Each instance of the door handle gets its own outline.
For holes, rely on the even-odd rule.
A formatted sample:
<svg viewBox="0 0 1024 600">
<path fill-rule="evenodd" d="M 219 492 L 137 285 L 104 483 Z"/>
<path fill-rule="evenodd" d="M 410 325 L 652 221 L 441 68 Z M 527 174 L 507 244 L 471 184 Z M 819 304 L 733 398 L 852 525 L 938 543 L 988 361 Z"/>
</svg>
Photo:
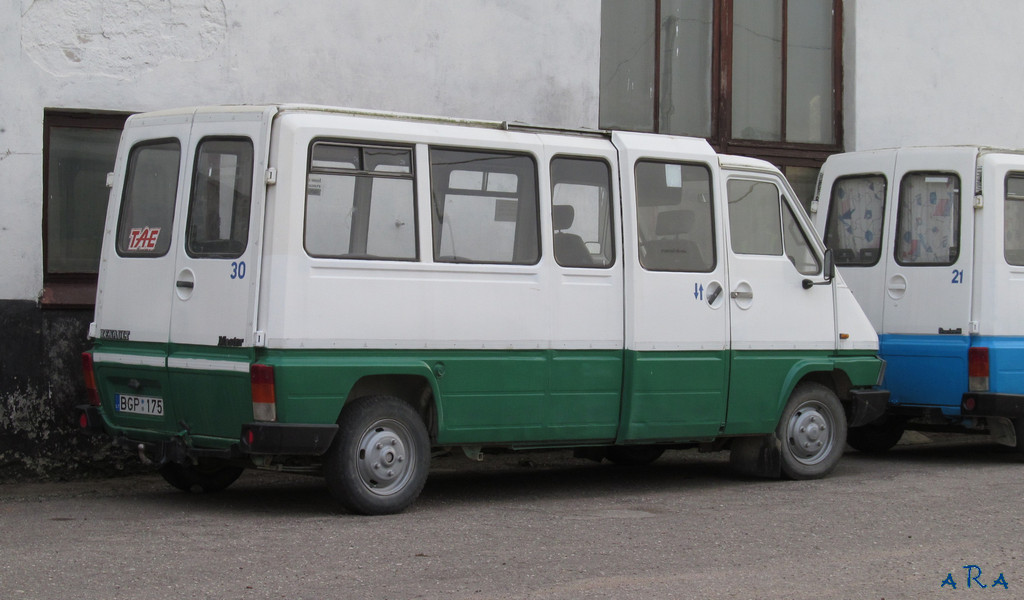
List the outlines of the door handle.
<svg viewBox="0 0 1024 600">
<path fill-rule="evenodd" d="M 194 282 L 190 281 L 182 280 L 178 280 L 176 283 L 176 287 L 183 288 L 194 289 Z"/>
<path fill-rule="evenodd" d="M 753 293 L 750 291 L 734 291 L 730 293 L 732 299 L 740 299 L 749 300 L 753 298 Z"/>
</svg>

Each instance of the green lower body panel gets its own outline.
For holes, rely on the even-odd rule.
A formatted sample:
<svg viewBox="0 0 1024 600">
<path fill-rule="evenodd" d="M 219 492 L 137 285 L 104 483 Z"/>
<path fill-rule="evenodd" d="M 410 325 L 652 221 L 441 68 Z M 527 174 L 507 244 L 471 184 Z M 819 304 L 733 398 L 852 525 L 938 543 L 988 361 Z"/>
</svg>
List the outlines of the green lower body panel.
<svg viewBox="0 0 1024 600">
<path fill-rule="evenodd" d="M 358 396 L 388 393 L 415 403 L 433 402 L 436 413 L 436 442 L 440 445 L 540 446 L 689 441 L 773 431 L 790 393 L 803 376 L 842 369 L 855 386 L 869 387 L 875 383 L 882 363 L 871 354 L 800 351 L 761 351 L 641 352 L 614 350 L 255 350 L 251 348 L 214 348 L 98 342 L 94 350 L 102 413 L 109 430 L 135 439 L 156 440 L 177 437 L 205 447 L 224 447 L 238 441 L 241 425 L 253 421 L 249 366 L 253 361 L 274 367 L 277 422 L 318 425 L 336 424 L 346 401 Z M 117 399 L 126 396 L 162 401 L 161 414 L 118 410 Z"/>
<path fill-rule="evenodd" d="M 622 415 L 620 441 L 684 441 L 718 436 L 725 423 L 727 404 L 728 353 L 724 351 L 658 352 L 631 352 L 627 353 L 626 382 Z"/>
</svg>

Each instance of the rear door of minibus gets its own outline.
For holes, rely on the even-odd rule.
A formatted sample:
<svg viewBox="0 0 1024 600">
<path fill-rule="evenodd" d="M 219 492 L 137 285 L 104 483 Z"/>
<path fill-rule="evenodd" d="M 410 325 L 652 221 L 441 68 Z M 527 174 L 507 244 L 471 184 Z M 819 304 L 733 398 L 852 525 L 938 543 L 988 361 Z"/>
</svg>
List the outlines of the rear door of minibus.
<svg viewBox="0 0 1024 600">
<path fill-rule="evenodd" d="M 885 385 L 892 393 L 891 402 L 895 404 L 938 405 L 948 414 L 959 414 L 960 399 L 967 386 L 967 348 L 970 342 L 970 329 L 973 273 L 974 185 L 976 149 L 967 147 L 921 148 L 901 150 L 897 156 L 891 194 L 890 222 L 886 227 L 887 234 L 893 242 L 887 255 L 882 327 L 880 331 L 880 352 L 888 362 Z"/>
<path fill-rule="evenodd" d="M 95 312 L 93 358 L 102 407 L 107 421 L 115 427 L 139 432 L 176 430 L 177 415 L 167 402 L 171 397 L 166 368 L 176 252 L 174 248 L 175 215 L 187 192 L 187 182 L 182 170 L 192 114 L 181 111 L 130 117 L 123 132 L 114 171 L 113 190 L 106 220 Z"/>
<path fill-rule="evenodd" d="M 169 285 L 173 290 L 171 297 L 168 372 L 182 426 L 190 435 L 223 438 L 237 438 L 240 424 L 253 419 L 249 369 L 254 358 L 256 301 L 260 270 L 260 248 L 266 185 L 268 137 L 275 108 L 226 107 L 200 110 L 195 116 L 185 158 L 188 190 L 187 202 L 179 203 L 177 221 L 185 225 L 177 228 L 174 272 Z"/>
</svg>

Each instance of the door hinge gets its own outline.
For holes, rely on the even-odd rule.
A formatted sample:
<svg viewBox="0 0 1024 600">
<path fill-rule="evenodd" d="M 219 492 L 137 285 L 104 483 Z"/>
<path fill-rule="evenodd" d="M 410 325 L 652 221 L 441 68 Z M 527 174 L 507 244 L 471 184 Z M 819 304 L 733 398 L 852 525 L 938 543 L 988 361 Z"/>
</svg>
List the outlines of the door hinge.
<svg viewBox="0 0 1024 600">
<path fill-rule="evenodd" d="M 265 331 L 259 330 L 254 333 L 254 341 L 253 343 L 254 347 L 265 347 L 266 341 L 266 336 Z"/>
<path fill-rule="evenodd" d="M 976 334 L 980 333 L 980 325 L 978 320 L 972 320 L 974 321 L 969 321 L 968 326 L 968 334 Z"/>
<path fill-rule="evenodd" d="M 275 185 L 277 181 L 277 175 L 276 168 L 271 167 L 266 169 L 265 174 L 265 185 Z"/>
<path fill-rule="evenodd" d="M 977 209 L 978 209 L 982 208 L 984 204 L 983 197 L 983 196 L 979 194 L 974 197 L 973 207 Z"/>
</svg>

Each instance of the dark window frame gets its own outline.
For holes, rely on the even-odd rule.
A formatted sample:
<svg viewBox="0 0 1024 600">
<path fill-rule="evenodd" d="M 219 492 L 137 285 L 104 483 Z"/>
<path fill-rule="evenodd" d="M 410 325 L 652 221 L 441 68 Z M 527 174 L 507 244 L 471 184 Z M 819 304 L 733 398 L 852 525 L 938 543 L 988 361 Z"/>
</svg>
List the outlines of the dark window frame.
<svg viewBox="0 0 1024 600">
<path fill-rule="evenodd" d="M 1015 171 L 1011 170 L 1006 173 L 1003 182 L 1003 234 L 1002 238 L 1003 248 L 1003 257 L 1005 262 L 1011 266 L 1024 266 L 1024 252 L 1017 248 L 1013 249 L 1014 255 L 1012 259 L 1009 253 L 1006 225 L 1009 222 L 1006 217 L 1007 208 L 1010 202 L 1009 183 L 1011 179 L 1020 180 L 1024 181 L 1024 171 Z M 1015 200 L 1015 202 L 1024 202 L 1024 200 Z"/>
<path fill-rule="evenodd" d="M 417 182 L 417 160 L 416 145 L 411 142 L 354 138 L 316 137 L 309 142 L 306 159 L 306 189 L 303 200 L 303 250 L 310 258 L 340 260 L 366 260 L 412 262 L 420 262 L 419 197 Z M 355 254 L 338 255 L 312 252 L 308 247 L 307 239 L 309 200 L 308 177 L 313 174 L 350 176 L 358 178 L 400 180 L 412 181 L 412 195 L 414 256 L 410 257 L 371 256 Z M 365 150 L 392 150 L 409 152 L 409 173 L 371 170 L 365 168 Z M 336 147 L 351 148 L 357 150 L 361 164 L 354 168 L 313 166 L 314 150 L 318 144 Z"/>
<path fill-rule="evenodd" d="M 541 162 L 539 157 L 530 151 L 516 150 L 506 148 L 429 145 L 428 149 L 431 195 L 432 259 L 435 264 L 482 264 L 521 267 L 537 266 L 544 258 L 543 237 L 540 213 L 542 209 L 540 187 L 542 178 L 539 167 Z M 464 257 L 446 257 L 440 254 L 443 220 L 443 207 L 448 195 L 465 196 L 475 196 L 479 193 L 496 198 L 516 199 L 518 204 L 531 193 L 532 206 L 517 206 L 515 238 L 513 242 L 513 258 L 509 261 L 481 260 Z M 527 159 L 533 167 L 528 173 L 533 179 L 529 182 L 518 181 L 516 192 L 482 190 L 478 191 L 450 187 L 451 172 L 457 170 L 448 163 L 435 162 L 435 156 L 445 152 L 455 154 L 461 153 L 467 155 L 468 162 L 479 160 L 502 159 Z M 519 230 L 519 219 L 524 216 L 533 221 L 524 225 L 532 225 L 533 240 L 523 238 L 528 232 Z M 515 252 L 532 245 L 535 253 L 531 259 L 516 259 Z M 468 159 L 473 154 L 478 155 L 479 159 Z M 440 173 L 445 175 L 443 181 L 437 177 Z M 517 177 L 521 174 L 511 170 L 507 173 L 515 173 Z M 500 170 L 491 170 L 497 173 L 505 172 Z M 442 210 L 438 211 L 440 201 Z"/>
<path fill-rule="evenodd" d="M 98 277 L 98 273 L 83 272 L 75 273 L 60 273 L 50 272 L 49 257 L 50 168 L 51 135 L 54 128 L 105 129 L 123 131 L 126 120 L 133 113 L 127 112 L 45 108 L 43 112 L 42 176 L 43 203 L 41 220 L 43 288 L 40 298 L 40 305 L 45 308 L 87 309 L 94 306 Z M 102 227 L 97 235 L 103 236 Z"/>
<path fill-rule="evenodd" d="M 713 0 L 712 46 L 711 57 L 711 96 L 710 135 L 706 139 L 720 153 L 735 154 L 761 158 L 781 167 L 806 167 L 819 169 L 829 155 L 843 151 L 843 97 L 844 93 L 842 55 L 843 51 L 843 0 L 832 0 L 832 105 L 831 110 L 834 142 L 826 144 L 785 141 L 787 104 L 788 20 L 789 0 L 781 0 L 783 29 L 781 62 L 782 82 L 780 115 L 781 141 L 752 140 L 732 137 L 733 37 L 734 13 L 733 0 Z M 663 15 L 661 0 L 653 0 L 654 15 L 653 100 L 651 104 L 654 132 L 662 132 L 661 120 Z"/>
<path fill-rule="evenodd" d="M 718 237 L 718 229 L 719 225 L 716 218 L 716 191 L 713 168 L 710 164 L 697 161 L 692 161 L 669 159 L 661 157 L 640 157 L 632 164 L 634 183 L 634 192 L 636 200 L 634 208 L 634 219 L 636 223 L 636 229 L 635 233 L 638 245 L 648 243 L 649 240 L 643 240 L 639 228 L 640 216 L 639 212 L 642 207 L 643 200 L 641 196 L 638 168 L 641 164 L 648 165 L 678 165 L 682 167 L 690 167 L 701 168 L 706 172 L 709 189 L 709 195 L 710 239 L 711 261 L 709 266 L 700 270 L 672 269 L 645 264 L 637 248 L 639 264 L 643 270 L 650 272 L 697 273 L 711 273 L 719 268 Z"/>
<path fill-rule="evenodd" d="M 826 217 L 825 229 L 821 236 L 826 246 L 837 252 L 836 262 L 837 266 L 857 268 L 864 267 L 873 267 L 877 265 L 882 257 L 885 247 L 886 228 L 888 224 L 887 214 L 889 206 L 889 178 L 885 173 L 874 171 L 859 173 L 853 173 L 838 177 L 833 181 L 829 196 L 828 213 Z M 882 196 L 881 217 L 878 240 L 878 247 L 870 261 L 864 261 L 854 262 L 840 259 L 838 252 L 847 248 L 836 249 L 833 244 L 832 235 L 837 225 L 835 221 L 837 200 L 836 195 L 837 186 L 842 182 L 850 180 L 868 178 L 881 178 L 883 187 Z"/>
<path fill-rule="evenodd" d="M 255 176 L 253 171 L 255 163 L 255 144 L 250 136 L 225 136 L 215 135 L 203 137 L 196 143 L 195 148 L 185 223 L 185 251 L 190 258 L 205 259 L 231 259 L 241 257 L 248 248 L 249 230 L 252 213 L 252 196 L 255 180 Z M 230 248 L 231 244 L 225 244 L 226 248 L 222 251 L 210 251 L 196 247 L 197 242 L 193 236 L 194 216 L 199 195 L 200 176 L 199 169 L 200 161 L 207 144 L 214 144 L 220 142 L 244 142 L 248 144 L 249 161 L 248 168 L 249 198 L 245 210 L 246 219 L 244 231 L 245 236 L 244 243 L 240 250 L 235 248 Z M 229 238 L 228 242 L 237 240 Z M 239 178 L 239 172 L 234 177 Z"/>
<path fill-rule="evenodd" d="M 610 245 L 608 249 L 607 264 L 599 264 L 582 266 L 578 265 L 571 265 L 567 268 L 611 269 L 616 265 L 618 253 L 615 234 L 618 226 L 615 216 L 616 208 L 616 199 L 613 185 L 612 166 L 605 157 L 590 155 L 564 154 L 555 154 L 550 160 L 548 165 L 549 171 L 549 182 L 551 189 L 551 210 L 554 211 L 555 186 L 566 181 L 556 180 L 555 171 L 555 162 L 560 160 L 573 161 L 589 161 L 595 163 L 601 163 L 607 170 L 608 214 L 610 236 L 608 241 Z M 559 262 L 554 248 L 552 248 L 552 256 L 557 264 L 562 267 L 567 267 Z M 552 229 L 553 237 L 556 232 Z"/>
<path fill-rule="evenodd" d="M 115 251 L 119 257 L 124 258 L 158 259 L 174 252 L 174 230 L 179 192 L 178 186 L 180 173 L 184 159 L 182 140 L 176 137 L 141 140 L 135 143 L 129 150 L 126 157 L 124 181 L 120 193 L 120 202 L 114 240 Z M 169 215 L 169 222 L 170 226 L 164 239 L 169 241 L 163 250 L 156 250 L 152 253 L 145 250 L 136 250 L 124 247 L 123 240 L 129 212 L 135 209 L 134 200 L 135 196 L 131 187 L 134 182 L 133 177 L 139 153 L 147 149 L 170 144 L 177 145 L 178 162 L 175 166 L 175 179 L 174 200 Z M 129 225 L 128 232 L 132 230 Z M 161 231 L 166 227 L 160 227 Z"/>
<path fill-rule="evenodd" d="M 955 171 L 931 170 L 916 170 L 903 173 L 896 194 L 895 234 L 893 238 L 892 252 L 895 263 L 900 266 L 909 268 L 926 267 L 947 267 L 955 265 L 959 260 L 962 254 L 960 245 L 963 225 L 963 213 L 961 209 L 963 201 L 963 182 L 959 173 Z M 907 179 L 912 176 L 938 176 L 955 177 L 958 187 L 958 199 L 950 208 L 955 212 L 956 218 L 953 222 L 954 228 L 953 244 L 950 249 L 956 249 L 956 255 L 947 261 L 933 262 L 917 262 L 901 260 L 899 256 L 904 223 L 903 210 L 904 190 Z"/>
</svg>

